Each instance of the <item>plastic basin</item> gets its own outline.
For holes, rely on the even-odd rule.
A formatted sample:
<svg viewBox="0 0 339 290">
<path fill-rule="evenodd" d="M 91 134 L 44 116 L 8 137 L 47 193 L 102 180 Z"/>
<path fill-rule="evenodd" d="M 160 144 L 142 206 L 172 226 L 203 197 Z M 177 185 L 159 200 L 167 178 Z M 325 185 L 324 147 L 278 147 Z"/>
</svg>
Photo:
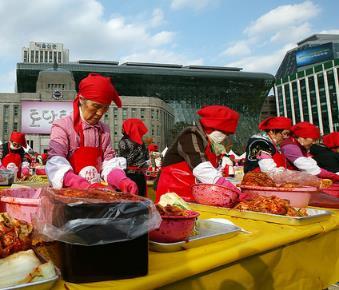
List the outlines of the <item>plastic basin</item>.
<svg viewBox="0 0 339 290">
<path fill-rule="evenodd" d="M 312 194 L 318 193 L 318 189 L 315 187 L 308 187 L 308 186 L 296 188 L 288 188 L 266 187 L 259 186 L 239 185 L 243 193 L 249 193 L 256 194 L 264 196 L 276 196 L 282 199 L 289 200 L 292 207 L 303 208 L 308 206 L 310 199 Z"/>
<path fill-rule="evenodd" d="M 37 213 L 38 208 L 40 201 L 39 195 L 40 197 L 41 188 L 19 188 L 15 189 L 8 189 L 0 191 L 0 211 L 7 212 L 10 216 L 20 220 L 28 221 L 26 222 L 31 223 L 31 215 Z"/>
<path fill-rule="evenodd" d="M 237 200 L 239 196 L 237 192 L 230 188 L 224 186 L 212 184 L 196 184 L 192 186 L 192 194 L 197 203 L 214 206 L 228 207 L 232 207 Z"/>
<path fill-rule="evenodd" d="M 43 166 L 39 167 L 36 167 L 35 170 L 35 174 L 38 175 L 46 175 L 45 167 L 41 167 Z"/>
<path fill-rule="evenodd" d="M 188 215 L 186 216 L 162 216 L 162 221 L 159 228 L 150 232 L 149 236 L 150 240 L 157 242 L 167 243 L 171 243 L 176 242 L 187 240 L 192 233 L 194 228 L 196 218 L 199 216 L 199 213 L 194 211 L 187 211 Z"/>
</svg>

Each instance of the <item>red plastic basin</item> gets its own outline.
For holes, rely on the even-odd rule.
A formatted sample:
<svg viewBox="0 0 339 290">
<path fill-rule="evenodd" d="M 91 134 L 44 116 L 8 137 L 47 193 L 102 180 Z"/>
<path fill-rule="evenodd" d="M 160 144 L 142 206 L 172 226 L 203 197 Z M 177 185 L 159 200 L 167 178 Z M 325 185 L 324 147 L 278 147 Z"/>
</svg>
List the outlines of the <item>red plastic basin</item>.
<svg viewBox="0 0 339 290">
<path fill-rule="evenodd" d="M 306 187 L 292 188 L 268 187 L 244 185 L 239 185 L 243 193 L 252 193 L 264 196 L 276 196 L 283 199 L 289 200 L 292 207 L 302 208 L 307 207 L 311 197 L 311 194 L 318 194 L 319 190 L 315 187 L 305 186 Z"/>
<path fill-rule="evenodd" d="M 31 223 L 31 216 L 37 212 L 40 201 L 40 196 L 41 188 L 19 188 L 15 189 L 6 189 L 0 191 L 0 211 L 7 212 L 10 216 L 20 220 L 23 220 Z"/>
<path fill-rule="evenodd" d="M 162 216 L 162 221 L 159 228 L 150 232 L 149 235 L 150 240 L 158 242 L 166 243 L 170 243 L 182 241 L 187 240 L 193 231 L 196 218 L 199 216 L 199 213 L 194 211 L 187 211 L 188 215 L 186 216 Z"/>
</svg>

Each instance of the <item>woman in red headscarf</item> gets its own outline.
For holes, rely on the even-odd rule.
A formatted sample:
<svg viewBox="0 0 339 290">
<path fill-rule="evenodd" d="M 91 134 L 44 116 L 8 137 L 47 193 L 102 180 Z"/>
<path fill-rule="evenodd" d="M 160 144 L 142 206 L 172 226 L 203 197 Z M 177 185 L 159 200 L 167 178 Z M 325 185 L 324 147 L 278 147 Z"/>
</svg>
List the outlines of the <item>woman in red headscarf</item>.
<svg viewBox="0 0 339 290">
<path fill-rule="evenodd" d="M 286 159 L 280 151 L 279 146 L 284 139 L 288 138 L 292 124 L 291 119 L 281 116 L 277 117 L 268 117 L 259 124 L 259 130 L 264 132 L 252 136 L 249 140 L 246 149 L 246 158 L 244 166 L 244 172 L 254 171 L 271 172 L 277 170 L 281 167 L 288 168 L 288 163 Z"/>
<path fill-rule="evenodd" d="M 26 147 L 26 141 L 24 133 L 12 131 L 9 142 L 2 144 L 2 156 L 0 156 L 2 166 L 8 169 L 12 169 L 17 172 L 17 177 L 28 176 L 29 174 L 29 164 L 25 158 L 25 151 L 22 149 Z"/>
<path fill-rule="evenodd" d="M 126 158 L 127 162 L 127 166 L 126 175 L 134 181 L 135 181 L 138 186 L 138 191 L 140 196 L 146 196 L 146 191 L 147 187 L 146 184 L 145 171 L 148 165 L 147 162 L 149 158 L 147 149 L 142 139 L 142 138 L 148 131 L 148 130 L 144 123 L 139 119 L 131 118 L 124 121 L 122 126 L 123 136 L 118 145 L 119 151 L 119 156 Z"/>
<path fill-rule="evenodd" d="M 310 150 L 312 146 L 320 137 L 320 131 L 318 127 L 308 122 L 299 122 L 291 128 L 292 136 L 284 141 L 281 146 L 281 149 L 283 153 L 296 170 L 304 171 L 312 175 L 315 175 L 321 178 L 331 179 L 334 181 L 339 181 L 339 175 L 329 171 L 322 168 L 317 164 L 316 160 L 311 157 Z"/>
<path fill-rule="evenodd" d="M 176 139 L 167 151 L 163 161 L 157 185 L 156 194 L 156 200 L 158 201 L 162 195 L 168 192 L 175 192 L 186 200 L 194 201 L 191 191 L 191 186 L 197 182 L 222 185 L 229 187 L 237 191 L 237 188 L 223 177 L 221 172 L 217 169 L 219 161 L 216 153 L 217 149 L 228 135 L 235 133 L 239 117 L 238 113 L 225 106 L 213 105 L 200 109 L 197 113 L 201 118 L 197 126 L 191 126 L 185 129 Z"/>
<path fill-rule="evenodd" d="M 80 82 L 78 94 L 73 102 L 73 114 L 65 117 L 54 122 L 52 126 L 48 154 L 48 160 L 46 164 L 46 172 L 50 182 L 54 188 L 68 187 L 85 189 L 91 187 L 99 187 L 102 179 L 115 188 L 119 189 L 124 192 L 137 193 L 137 187 L 135 183 L 127 177 L 123 169 L 126 167 L 126 159 L 116 157 L 111 145 L 110 131 L 108 126 L 100 121 L 103 115 L 107 112 L 112 101 L 114 101 L 118 107 L 121 107 L 121 100 L 110 79 L 98 74 L 91 73 Z"/>
<path fill-rule="evenodd" d="M 324 136 L 323 137 L 323 144 L 329 148 L 334 152 L 339 153 L 339 132 L 333 132 Z"/>
</svg>

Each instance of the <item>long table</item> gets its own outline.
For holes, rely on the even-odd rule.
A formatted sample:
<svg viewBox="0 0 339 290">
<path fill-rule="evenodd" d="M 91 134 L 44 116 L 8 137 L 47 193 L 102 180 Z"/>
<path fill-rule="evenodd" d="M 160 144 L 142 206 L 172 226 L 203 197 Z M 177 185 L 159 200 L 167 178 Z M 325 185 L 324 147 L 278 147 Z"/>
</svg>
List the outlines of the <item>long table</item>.
<svg viewBox="0 0 339 290">
<path fill-rule="evenodd" d="M 106 289 L 195 289 L 199 290 L 208 289 L 229 289 L 233 290 L 256 289 L 323 289 L 339 280 L 339 210 L 333 210 L 333 214 L 328 220 L 302 226 L 296 226 L 284 225 L 238 218 L 232 218 L 225 215 L 214 213 L 212 209 L 208 212 L 201 212 L 200 218 L 226 218 L 251 233 L 240 233 L 232 238 L 177 252 L 167 253 L 149 252 L 149 272 L 147 276 L 130 279 L 81 284 L 76 284 L 59 281 L 53 289 L 101 290 Z M 115 257 L 111 257 L 113 264 Z"/>
</svg>

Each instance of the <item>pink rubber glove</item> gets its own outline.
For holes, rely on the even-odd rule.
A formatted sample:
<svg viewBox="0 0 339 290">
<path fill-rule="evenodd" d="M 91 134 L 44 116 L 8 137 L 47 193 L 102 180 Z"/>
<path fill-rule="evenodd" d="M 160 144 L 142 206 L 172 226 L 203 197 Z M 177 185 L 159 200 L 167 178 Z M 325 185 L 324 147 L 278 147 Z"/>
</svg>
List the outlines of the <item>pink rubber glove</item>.
<svg viewBox="0 0 339 290">
<path fill-rule="evenodd" d="M 70 170 L 64 175 L 63 186 L 64 187 L 68 187 L 80 189 L 85 189 L 89 188 L 90 184 L 86 179 L 77 175 L 71 170 Z"/>
<path fill-rule="evenodd" d="M 216 183 L 217 185 L 221 185 L 229 188 L 235 191 L 239 194 L 241 193 L 239 189 L 234 185 L 226 179 L 224 177 L 220 177 L 217 181 Z"/>
<path fill-rule="evenodd" d="M 107 177 L 107 181 L 108 183 L 116 188 L 118 188 L 120 189 L 119 185 L 122 180 L 127 178 L 126 174 L 125 173 L 122 169 L 116 168 L 109 173 Z"/>
<path fill-rule="evenodd" d="M 224 178 L 222 177 L 221 177 L 217 180 L 216 184 L 219 185 L 224 186 L 233 190 L 229 193 L 229 197 L 231 201 L 231 203 L 234 203 L 238 201 L 239 199 L 240 194 L 241 196 L 241 191 L 234 185 L 230 182 Z"/>
<path fill-rule="evenodd" d="M 321 168 L 321 172 L 316 176 L 323 179 L 331 179 L 332 181 L 339 182 L 339 175 L 338 175 L 334 173 Z"/>
<path fill-rule="evenodd" d="M 138 194 L 138 188 L 136 183 L 129 178 L 122 179 L 119 185 L 119 188 L 121 191 L 125 193 Z"/>
<path fill-rule="evenodd" d="M 122 192 L 133 193 L 131 194 L 136 194 L 138 193 L 138 189 L 136 184 L 135 183 L 135 182 L 128 178 L 123 170 L 117 168 L 113 170 L 108 174 L 107 178 L 107 182 L 116 188 L 120 189 Z"/>
<path fill-rule="evenodd" d="M 30 175 L 29 168 L 27 167 L 25 167 L 21 169 L 21 175 L 24 176 L 29 176 Z"/>
</svg>

